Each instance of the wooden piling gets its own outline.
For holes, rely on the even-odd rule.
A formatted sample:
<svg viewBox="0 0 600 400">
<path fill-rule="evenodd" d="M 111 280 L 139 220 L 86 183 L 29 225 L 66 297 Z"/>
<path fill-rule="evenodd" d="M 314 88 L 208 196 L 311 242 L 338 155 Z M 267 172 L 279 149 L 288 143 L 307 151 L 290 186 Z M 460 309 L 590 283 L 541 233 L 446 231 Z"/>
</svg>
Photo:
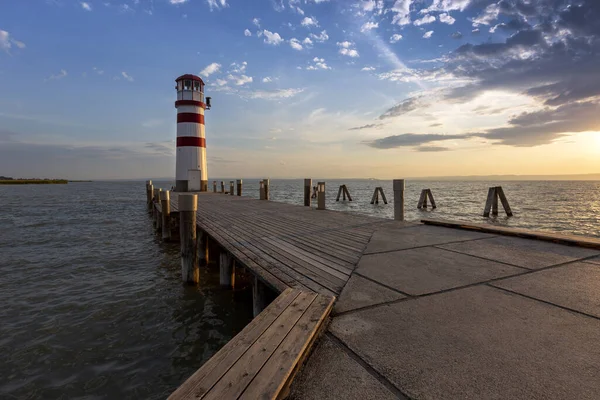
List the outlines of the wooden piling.
<svg viewBox="0 0 600 400">
<path fill-rule="evenodd" d="M 513 215 L 512 211 L 510 207 L 507 199 L 505 195 L 501 186 L 498 186 L 496 191 L 498 196 L 505 211 L 509 217 Z"/>
<path fill-rule="evenodd" d="M 483 217 L 490 217 L 490 209 L 493 216 L 498 216 L 498 200 L 500 200 L 505 211 L 508 217 L 514 216 L 506 198 L 506 197 L 501 186 L 491 187 L 488 190 L 488 194 L 484 210 Z"/>
<path fill-rule="evenodd" d="M 432 191 L 429 189 L 423 189 L 421 192 L 419 200 L 417 206 L 418 209 L 427 209 L 428 205 L 428 198 L 431 203 L 432 210 L 436 208 L 436 204 L 432 194 Z"/>
<path fill-rule="evenodd" d="M 404 195 L 405 183 L 404 179 L 393 179 L 394 203 L 394 220 L 404 221 Z"/>
<path fill-rule="evenodd" d="M 376 187 L 373 194 L 370 204 L 379 204 L 379 195 L 381 195 L 381 197 L 384 202 L 384 204 L 388 204 L 387 200 L 383 191 L 382 187 Z"/>
<path fill-rule="evenodd" d="M 230 181 L 230 195 L 233 196 L 234 194 L 234 181 Z"/>
<path fill-rule="evenodd" d="M 268 289 L 264 283 L 259 279 L 255 276 L 253 284 L 253 311 L 254 317 L 258 316 L 263 309 L 267 307 L 268 303 L 267 296 L 267 291 Z"/>
<path fill-rule="evenodd" d="M 220 286 L 228 288 L 233 288 L 235 283 L 234 262 L 233 258 L 229 252 L 225 251 L 221 251 L 219 260 L 220 276 Z"/>
<path fill-rule="evenodd" d="M 213 192 L 216 193 L 217 193 L 217 182 L 215 181 L 213 181 Z"/>
<path fill-rule="evenodd" d="M 159 194 L 161 190 L 160 188 L 154 188 L 153 191 L 152 213 L 153 217 L 153 225 L 155 229 L 158 228 L 158 224 L 159 214 L 156 208 L 156 203 L 160 202 L 159 195 Z"/>
<path fill-rule="evenodd" d="M 200 232 L 197 236 L 197 248 L 198 260 L 199 266 L 207 266 L 209 262 L 209 238 L 206 233 Z"/>
<path fill-rule="evenodd" d="M 352 199 L 346 185 L 344 184 L 339 187 L 338 193 L 336 199 L 338 202 L 341 194 L 343 197 L 343 201 L 346 201 L 346 196 L 350 202 Z"/>
<path fill-rule="evenodd" d="M 199 282 L 199 269 L 197 255 L 196 230 L 197 198 L 197 194 L 179 194 L 180 233 L 181 251 L 181 257 L 182 279 L 184 283 L 195 284 Z"/>
<path fill-rule="evenodd" d="M 238 179 L 237 182 L 237 196 L 242 196 L 242 186 L 243 182 L 242 179 Z"/>
<path fill-rule="evenodd" d="M 162 191 L 160 195 L 162 214 L 162 238 L 165 242 L 171 240 L 171 235 L 170 212 L 170 191 Z"/>
<path fill-rule="evenodd" d="M 155 228 L 162 233 L 162 206 L 161 202 L 162 194 L 163 193 L 162 189 L 159 189 L 158 192 L 156 199 L 157 206 L 160 207 L 160 210 L 156 209 L 156 206 L 155 208 L 157 217 L 155 223 Z"/>
<path fill-rule="evenodd" d="M 304 179 L 304 206 L 306 206 L 310 207 L 311 205 L 311 195 L 312 179 Z"/>
<path fill-rule="evenodd" d="M 262 179 L 259 183 L 259 198 L 260 200 L 264 200 L 265 198 L 265 185 L 263 180 Z"/>
<path fill-rule="evenodd" d="M 153 185 L 150 183 L 147 188 L 147 208 L 149 212 L 152 212 L 153 210 L 154 186 L 153 188 Z"/>
<path fill-rule="evenodd" d="M 225 192 L 225 186 L 224 181 L 221 181 L 220 183 L 221 189 L 221 193 L 224 194 Z"/>
<path fill-rule="evenodd" d="M 324 210 L 326 209 L 325 200 L 326 202 L 325 189 L 325 182 L 318 182 L 317 189 L 318 187 L 317 198 L 317 209 L 320 210 Z"/>
<path fill-rule="evenodd" d="M 265 179 L 263 180 L 264 186 L 264 200 L 269 200 L 270 198 L 270 191 L 269 186 L 270 182 L 269 179 Z"/>
</svg>

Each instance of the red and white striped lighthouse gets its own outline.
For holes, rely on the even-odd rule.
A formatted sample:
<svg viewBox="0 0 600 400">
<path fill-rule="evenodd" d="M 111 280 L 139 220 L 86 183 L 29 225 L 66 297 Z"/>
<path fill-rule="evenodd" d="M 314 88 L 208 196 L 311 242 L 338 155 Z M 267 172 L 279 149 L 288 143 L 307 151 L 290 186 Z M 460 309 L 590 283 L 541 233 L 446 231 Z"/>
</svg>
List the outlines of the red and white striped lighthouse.
<svg viewBox="0 0 600 400">
<path fill-rule="evenodd" d="M 208 183 L 204 115 L 204 109 L 210 109 L 210 97 L 204 98 L 204 82 L 200 77 L 189 74 L 180 76 L 176 79 L 177 99 L 175 106 L 177 110 L 177 132 L 176 155 L 176 191 L 180 192 L 197 191 L 207 191 Z"/>
</svg>

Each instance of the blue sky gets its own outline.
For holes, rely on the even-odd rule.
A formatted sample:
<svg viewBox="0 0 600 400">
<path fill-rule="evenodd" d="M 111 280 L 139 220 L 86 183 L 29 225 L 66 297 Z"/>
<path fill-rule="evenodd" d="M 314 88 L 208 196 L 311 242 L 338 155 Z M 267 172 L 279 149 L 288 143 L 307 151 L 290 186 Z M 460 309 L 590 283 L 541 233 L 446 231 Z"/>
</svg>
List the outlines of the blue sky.
<svg viewBox="0 0 600 400">
<path fill-rule="evenodd" d="M 213 97 L 213 107 L 205 117 L 210 177 L 390 177 L 446 175 L 591 173 L 599 171 L 598 97 L 600 93 L 600 5 L 594 0 L 396 0 L 392 1 L 280 0 L 88 0 L 8 0 L 0 3 L 0 175 L 82 178 L 127 178 L 168 177 L 174 175 L 175 102 L 174 78 L 185 73 L 201 74 L 206 83 L 206 95 Z"/>
</svg>

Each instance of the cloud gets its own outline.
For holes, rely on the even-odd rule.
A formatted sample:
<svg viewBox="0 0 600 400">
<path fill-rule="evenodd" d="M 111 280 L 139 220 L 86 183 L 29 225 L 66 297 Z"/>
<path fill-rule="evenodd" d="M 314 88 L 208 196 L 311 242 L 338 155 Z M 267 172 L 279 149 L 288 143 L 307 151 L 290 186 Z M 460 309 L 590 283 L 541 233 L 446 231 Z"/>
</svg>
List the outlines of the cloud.
<svg viewBox="0 0 600 400">
<path fill-rule="evenodd" d="M 58 74 L 54 74 L 47 78 L 47 80 L 59 80 L 65 78 L 68 74 L 66 70 L 63 69 L 62 68 Z"/>
<path fill-rule="evenodd" d="M 207 0 L 207 2 L 211 11 L 214 9 L 218 9 L 228 7 L 227 0 Z M 181 0 L 177 0 L 175 1 L 179 1 Z"/>
<path fill-rule="evenodd" d="M 231 74 L 229 74 L 227 78 L 235 83 L 235 85 L 240 86 L 253 82 L 253 78 L 249 76 L 244 75 L 244 74 L 237 76 L 235 76 Z"/>
<path fill-rule="evenodd" d="M 92 11 L 92 8 L 90 4 L 86 2 L 81 2 L 80 4 L 83 9 L 87 11 Z"/>
<path fill-rule="evenodd" d="M 414 21 L 414 25 L 417 26 L 419 26 L 432 23 L 436 21 L 436 20 L 435 16 L 430 15 L 426 15 L 420 19 Z"/>
<path fill-rule="evenodd" d="M 431 38 L 431 37 L 434 32 L 432 29 L 431 31 L 427 31 L 423 36 L 423 38 L 427 39 Z"/>
<path fill-rule="evenodd" d="M 460 11 L 464 11 L 470 4 L 472 0 L 434 0 L 431 6 L 427 8 L 420 11 L 421 13 L 425 13 L 435 11 L 440 11 L 445 12 L 457 10 Z"/>
<path fill-rule="evenodd" d="M 313 26 L 318 27 L 319 25 L 319 24 L 316 18 L 312 17 L 304 17 L 301 22 L 301 25 L 306 27 Z"/>
<path fill-rule="evenodd" d="M 390 38 L 390 43 L 396 43 L 400 40 L 401 40 L 403 36 L 400 34 L 393 34 Z"/>
<path fill-rule="evenodd" d="M 379 149 L 389 149 L 401 147 L 414 147 L 433 142 L 452 140 L 458 140 L 469 139 L 472 135 L 453 135 L 431 134 L 423 134 L 403 133 L 405 134 L 393 135 L 370 141 L 362 142 L 371 147 Z"/>
<path fill-rule="evenodd" d="M 303 47 L 298 39 L 294 38 L 293 38 L 289 40 L 290 47 L 291 47 L 296 50 L 300 51 L 303 50 Z"/>
<path fill-rule="evenodd" d="M 400 116 L 415 110 L 422 107 L 429 105 L 429 103 L 425 103 L 421 97 L 413 97 L 406 99 L 390 108 L 378 117 L 381 120 L 388 118 Z"/>
<path fill-rule="evenodd" d="M 359 54 L 357 50 L 353 48 L 356 45 L 352 42 L 348 41 L 343 41 L 345 42 L 337 42 L 337 45 L 339 48 L 338 52 L 343 55 L 354 58 L 359 57 Z"/>
<path fill-rule="evenodd" d="M 308 70 L 331 70 L 332 68 L 326 64 L 325 60 L 322 58 L 314 57 L 312 61 L 314 63 L 306 68 Z"/>
<path fill-rule="evenodd" d="M 438 127 L 444 125 L 441 123 L 432 123 L 434 124 L 430 124 L 429 127 Z"/>
<path fill-rule="evenodd" d="M 281 89 L 270 91 L 251 91 L 247 96 L 250 98 L 254 99 L 277 100 L 294 97 L 298 94 L 303 92 L 305 89 L 297 88 L 291 88 L 289 89 Z"/>
<path fill-rule="evenodd" d="M 305 45 L 309 46 L 313 45 L 313 44 L 312 40 L 308 37 L 306 37 L 303 41 L 302 43 Z"/>
<path fill-rule="evenodd" d="M 276 32 L 274 33 L 267 30 L 263 30 L 263 33 L 265 37 L 264 42 L 268 44 L 276 46 L 282 43 L 283 41 L 282 37 L 277 33 Z"/>
<path fill-rule="evenodd" d="M 121 71 L 121 76 L 125 79 L 130 82 L 133 82 L 134 80 L 134 78 L 127 73 L 123 71 L 122 73 Z M 66 76 L 66 73 L 65 74 Z"/>
<path fill-rule="evenodd" d="M 463 36 L 464 35 L 460 32 L 459 31 L 452 33 L 451 36 L 453 39 L 461 39 Z"/>
<path fill-rule="evenodd" d="M 104 71 L 100 69 L 96 68 L 98 67 L 93 67 L 93 71 L 97 74 L 99 75 L 103 75 L 104 73 Z"/>
<path fill-rule="evenodd" d="M 244 36 L 248 36 L 246 37 L 252 36 L 252 34 L 250 30 L 246 29 L 244 31 Z"/>
<path fill-rule="evenodd" d="M 214 62 L 204 68 L 200 73 L 201 76 L 207 77 L 214 73 L 218 72 L 221 68 L 221 64 Z"/>
<path fill-rule="evenodd" d="M 372 71 L 376 70 L 376 68 L 371 66 L 366 66 L 362 68 L 361 71 Z"/>
<path fill-rule="evenodd" d="M 369 22 L 364 23 L 361 28 L 361 32 L 365 32 L 379 27 L 378 23 L 369 21 Z"/>
<path fill-rule="evenodd" d="M 472 30 L 472 34 L 474 35 L 478 35 L 480 33 L 480 29 L 478 28 L 476 28 Z"/>
<path fill-rule="evenodd" d="M 189 0 L 169 0 L 169 3 L 174 5 L 181 4 L 182 4 L 188 1 Z"/>
<path fill-rule="evenodd" d="M 394 4 L 389 9 L 393 14 L 392 23 L 400 26 L 410 24 L 411 21 L 410 16 L 410 7 L 413 0 L 395 0 Z"/>
<path fill-rule="evenodd" d="M 272 82 L 272 78 L 267 76 L 266 78 L 265 76 L 262 80 L 263 83 L 267 83 Z"/>
<path fill-rule="evenodd" d="M 441 13 L 439 16 L 440 23 L 441 22 L 450 25 L 454 24 L 455 20 L 456 22 L 455 18 L 454 18 L 447 13 Z"/>
<path fill-rule="evenodd" d="M 357 127 L 349 128 L 348 130 L 354 131 L 355 130 L 361 130 L 365 129 L 378 128 L 384 125 L 380 123 L 371 123 L 373 124 L 369 124 Z"/>
<path fill-rule="evenodd" d="M 225 86 L 227 83 L 227 81 L 223 79 L 217 79 L 214 81 L 214 85 L 219 86 Z"/>
<path fill-rule="evenodd" d="M 24 43 L 20 41 L 11 38 L 9 32 L 2 30 L 0 30 L 0 50 L 4 50 L 5 52 L 9 53 L 9 51 L 12 47 L 12 45 L 14 45 L 21 49 L 25 48 L 26 47 Z"/>
<path fill-rule="evenodd" d="M 415 150 L 419 152 L 437 152 L 450 151 L 451 149 L 446 147 L 440 146 L 420 146 L 415 148 Z"/>
<path fill-rule="evenodd" d="M 259 28 L 260 28 L 260 19 L 258 18 L 253 18 L 252 23 Z"/>
<path fill-rule="evenodd" d="M 326 30 L 324 30 L 318 35 L 312 34 L 312 33 L 309 35 L 310 37 L 318 42 L 323 42 L 328 40 L 329 38 L 329 37 L 326 32 Z"/>
</svg>

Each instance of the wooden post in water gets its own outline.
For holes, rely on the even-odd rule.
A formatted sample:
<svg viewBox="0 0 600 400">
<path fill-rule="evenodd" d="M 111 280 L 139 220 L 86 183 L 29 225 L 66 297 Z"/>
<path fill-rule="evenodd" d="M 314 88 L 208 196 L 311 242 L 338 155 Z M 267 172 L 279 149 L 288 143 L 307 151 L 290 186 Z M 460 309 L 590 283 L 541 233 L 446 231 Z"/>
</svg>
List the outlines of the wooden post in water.
<svg viewBox="0 0 600 400">
<path fill-rule="evenodd" d="M 394 220 L 400 221 L 404 221 L 404 195 L 405 183 L 404 179 L 393 179 L 394 203 Z"/>
<path fill-rule="evenodd" d="M 199 282 L 199 271 L 197 255 L 196 230 L 197 198 L 197 194 L 179 194 L 179 201 L 180 229 L 182 279 L 186 283 L 194 284 Z"/>
<path fill-rule="evenodd" d="M 230 195 L 233 196 L 234 194 L 234 181 L 230 181 Z"/>
<path fill-rule="evenodd" d="M 242 186 L 243 182 L 242 179 L 238 179 L 236 183 L 237 183 L 237 196 L 242 196 Z"/>
<path fill-rule="evenodd" d="M 171 238 L 170 212 L 170 193 L 167 189 L 167 191 L 162 191 L 160 195 L 162 214 L 162 239 L 165 241 L 169 241 Z"/>
<path fill-rule="evenodd" d="M 151 208 L 152 199 L 153 193 L 153 187 L 151 179 L 146 182 L 146 186 L 147 204 L 148 210 L 152 209 Z"/>
<path fill-rule="evenodd" d="M 326 208 L 325 201 L 326 199 L 325 194 L 325 182 L 318 182 L 317 191 L 318 189 L 317 196 L 317 209 L 320 210 L 325 210 Z"/>
<path fill-rule="evenodd" d="M 159 195 L 159 194 L 161 190 L 160 188 L 154 188 L 153 191 L 152 213 L 153 215 L 153 226 L 158 229 L 158 222 L 157 222 L 159 217 L 158 212 L 156 208 L 156 203 L 160 202 Z"/>
<path fill-rule="evenodd" d="M 270 182 L 269 179 L 265 179 L 263 180 L 264 186 L 264 200 L 268 200 L 270 199 L 269 186 Z"/>
<path fill-rule="evenodd" d="M 222 287 L 233 288 L 235 283 L 234 262 L 233 258 L 229 252 L 225 251 L 221 251 L 219 260 L 220 276 L 220 284 Z"/>
<path fill-rule="evenodd" d="M 388 204 L 387 200 L 383 191 L 382 187 L 376 187 L 373 194 L 370 204 L 379 204 L 379 195 L 381 195 L 382 199 L 384 202 L 384 204 Z"/>
<path fill-rule="evenodd" d="M 352 199 L 346 185 L 344 184 L 339 187 L 338 193 L 336 199 L 338 202 L 341 194 L 343 197 L 343 201 L 345 201 L 347 196 L 349 201 L 352 201 Z"/>
<path fill-rule="evenodd" d="M 197 244 L 198 262 L 200 266 L 207 266 L 209 262 L 209 239 L 207 233 L 200 232 L 197 236 Z"/>
<path fill-rule="evenodd" d="M 215 181 L 213 181 L 213 192 L 216 193 L 217 193 L 217 182 Z"/>
<path fill-rule="evenodd" d="M 493 216 L 498 216 L 498 200 L 500 200 L 507 215 L 509 217 L 513 216 L 513 214 L 506 197 L 501 186 L 491 187 L 490 186 L 483 215 L 485 217 L 489 217 L 490 213 L 490 208 Z"/>
<path fill-rule="evenodd" d="M 224 194 L 225 192 L 225 186 L 224 181 L 222 181 L 220 182 L 221 188 L 221 193 Z"/>
<path fill-rule="evenodd" d="M 264 190 L 265 185 L 263 180 L 262 179 L 259 183 L 259 198 L 260 200 L 264 200 L 265 198 L 265 188 Z"/>
<path fill-rule="evenodd" d="M 304 179 L 304 206 L 306 206 L 310 207 L 311 205 L 311 195 L 312 179 Z"/>
<path fill-rule="evenodd" d="M 436 204 L 431 191 L 430 189 L 423 189 L 420 196 L 417 207 L 419 209 L 427 209 L 427 200 L 429 199 L 431 203 L 432 209 L 436 209 Z"/>
<path fill-rule="evenodd" d="M 162 232 L 162 202 L 161 204 L 162 193 L 163 193 L 162 189 L 158 189 L 158 195 L 156 199 L 157 206 L 161 209 L 160 210 L 156 210 L 157 216 L 156 223 L 155 225 L 156 229 Z"/>
<path fill-rule="evenodd" d="M 253 311 L 254 317 L 258 316 L 263 309 L 267 307 L 267 288 L 265 284 L 259 279 L 255 276 L 253 284 Z"/>
</svg>

